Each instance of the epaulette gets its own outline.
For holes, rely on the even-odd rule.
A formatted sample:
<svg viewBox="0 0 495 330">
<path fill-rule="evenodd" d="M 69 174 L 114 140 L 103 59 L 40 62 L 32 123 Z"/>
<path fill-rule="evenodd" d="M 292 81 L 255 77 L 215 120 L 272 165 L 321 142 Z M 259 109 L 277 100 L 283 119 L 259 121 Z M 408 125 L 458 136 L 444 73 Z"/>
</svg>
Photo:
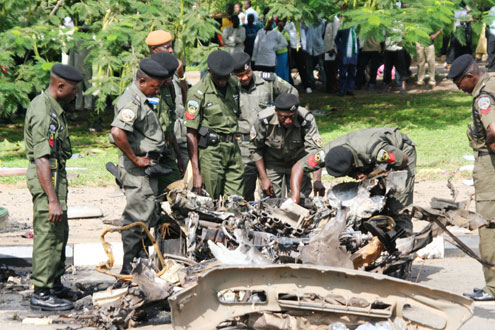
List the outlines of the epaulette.
<svg viewBox="0 0 495 330">
<path fill-rule="evenodd" d="M 311 112 L 307 111 L 302 112 L 298 110 L 298 120 L 301 126 L 304 127 L 308 126 L 310 124 L 312 115 Z"/>
<path fill-rule="evenodd" d="M 273 109 L 274 108 L 268 108 L 259 112 L 258 117 L 259 121 L 264 124 L 267 125 L 273 117 L 274 113 L 275 113 Z"/>
<path fill-rule="evenodd" d="M 264 80 L 269 81 L 274 81 L 275 79 L 275 74 L 272 72 L 261 72 L 261 76 Z"/>
</svg>

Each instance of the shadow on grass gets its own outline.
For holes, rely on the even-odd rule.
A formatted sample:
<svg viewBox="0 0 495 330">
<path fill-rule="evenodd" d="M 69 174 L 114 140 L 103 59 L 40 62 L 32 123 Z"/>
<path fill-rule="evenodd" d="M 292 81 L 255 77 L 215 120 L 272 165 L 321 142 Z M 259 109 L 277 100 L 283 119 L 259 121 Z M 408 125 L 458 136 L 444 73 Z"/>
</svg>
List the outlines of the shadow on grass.
<svg viewBox="0 0 495 330">
<path fill-rule="evenodd" d="M 311 110 L 320 109 L 323 114 L 318 120 L 320 132 L 336 130 L 346 126 L 353 127 L 367 127 L 396 126 L 400 128 L 417 127 L 429 130 L 438 130 L 448 126 L 455 126 L 468 122 L 471 115 L 471 96 L 457 92 L 432 92 L 434 93 L 400 95 L 396 94 L 376 94 L 343 98 L 325 94 L 308 96 L 304 94 L 301 99 L 302 106 L 308 105 Z"/>
</svg>

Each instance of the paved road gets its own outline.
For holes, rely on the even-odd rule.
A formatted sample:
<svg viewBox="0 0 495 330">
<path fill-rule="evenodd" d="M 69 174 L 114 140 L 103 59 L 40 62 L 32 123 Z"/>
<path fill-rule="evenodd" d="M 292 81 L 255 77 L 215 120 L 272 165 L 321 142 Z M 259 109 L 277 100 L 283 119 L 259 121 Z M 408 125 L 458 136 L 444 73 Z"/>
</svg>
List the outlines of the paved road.
<svg viewBox="0 0 495 330">
<path fill-rule="evenodd" d="M 413 267 L 412 277 L 412 281 L 436 288 L 453 292 L 459 294 L 471 291 L 473 287 L 482 287 L 484 282 L 481 267 L 476 261 L 468 258 L 449 258 L 443 259 L 420 261 L 416 261 Z M 28 299 L 24 299 L 19 295 L 5 295 L 0 298 L 0 328 L 5 329 L 56 329 L 65 328 L 68 326 L 63 324 L 44 326 L 22 325 L 19 320 L 28 317 L 41 317 L 49 315 L 29 311 Z M 461 330 L 489 330 L 494 329 L 495 317 L 495 303 L 490 302 L 486 303 L 475 303 L 474 316 L 462 326 Z M 68 280 L 76 280 L 84 283 L 91 282 L 106 282 L 111 283 L 112 279 L 106 276 L 87 269 L 86 271 L 80 271 L 72 278 L 69 277 Z M 140 329 L 171 329 L 171 325 L 152 326 L 140 327 Z"/>
</svg>

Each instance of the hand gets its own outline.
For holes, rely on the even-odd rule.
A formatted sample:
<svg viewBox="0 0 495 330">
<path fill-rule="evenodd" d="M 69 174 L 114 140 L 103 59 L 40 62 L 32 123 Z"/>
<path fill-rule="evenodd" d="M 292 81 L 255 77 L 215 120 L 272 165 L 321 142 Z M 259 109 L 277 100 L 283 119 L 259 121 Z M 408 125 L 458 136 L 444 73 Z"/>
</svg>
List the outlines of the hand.
<svg viewBox="0 0 495 330">
<path fill-rule="evenodd" d="M 336 53 L 334 49 L 332 49 L 328 52 L 330 56 L 334 56 Z"/>
<path fill-rule="evenodd" d="M 261 180 L 261 188 L 265 195 L 272 197 L 274 196 L 273 184 L 272 183 L 268 178 Z"/>
<path fill-rule="evenodd" d="M 196 194 L 202 195 L 203 181 L 202 175 L 198 173 L 193 175 L 193 192 L 198 193 Z"/>
<path fill-rule="evenodd" d="M 325 188 L 321 181 L 318 180 L 313 182 L 313 191 L 315 196 L 324 196 L 325 194 Z"/>
<path fill-rule="evenodd" d="M 182 61 L 178 60 L 179 64 L 178 69 L 177 67 L 176 71 L 179 77 L 180 78 L 184 77 L 184 67 Z"/>
<path fill-rule="evenodd" d="M 360 181 L 363 181 L 367 179 L 368 177 L 369 176 L 363 173 L 357 173 L 355 176 L 356 179 Z"/>
<path fill-rule="evenodd" d="M 182 157 L 178 157 L 177 160 L 178 165 L 181 176 L 182 177 L 184 177 L 186 170 L 186 165 L 183 160 Z"/>
<path fill-rule="evenodd" d="M 49 204 L 49 221 L 52 222 L 59 222 L 62 220 L 63 212 L 60 204 L 58 200 L 54 200 L 56 201 L 50 201 Z"/>
<path fill-rule="evenodd" d="M 134 164 L 139 167 L 145 167 L 150 166 L 152 165 L 150 160 L 148 156 L 141 157 L 137 156 L 136 157 Z"/>
</svg>

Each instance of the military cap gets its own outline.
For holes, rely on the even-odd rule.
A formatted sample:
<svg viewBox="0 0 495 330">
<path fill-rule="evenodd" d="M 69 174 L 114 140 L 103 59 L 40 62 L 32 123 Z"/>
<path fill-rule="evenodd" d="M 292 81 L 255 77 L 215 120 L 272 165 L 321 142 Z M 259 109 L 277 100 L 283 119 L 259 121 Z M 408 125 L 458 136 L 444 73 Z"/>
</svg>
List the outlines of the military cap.
<svg viewBox="0 0 495 330">
<path fill-rule="evenodd" d="M 70 65 L 57 64 L 53 64 L 51 72 L 61 78 L 67 80 L 77 82 L 81 81 L 83 78 L 83 76 L 79 70 L 74 67 Z"/>
<path fill-rule="evenodd" d="M 161 80 L 166 79 L 169 75 L 168 71 L 164 68 L 164 67 L 154 60 L 150 58 L 145 58 L 139 63 L 139 67 L 145 74 L 154 79 Z"/>
<path fill-rule="evenodd" d="M 179 65 L 179 63 L 176 57 L 172 54 L 164 52 L 159 52 L 152 55 L 151 54 L 151 59 L 157 62 L 161 65 L 168 71 L 169 75 L 170 75 L 174 74 Z"/>
<path fill-rule="evenodd" d="M 475 62 L 474 58 L 470 55 L 468 54 L 467 54 L 457 57 L 452 64 L 447 77 L 450 79 L 455 79 L 466 73 L 470 66 Z"/>
<path fill-rule="evenodd" d="M 294 112 L 297 111 L 299 104 L 299 100 L 297 96 L 293 94 L 285 93 L 283 93 L 278 96 L 275 100 L 275 110 L 280 111 Z"/>
<path fill-rule="evenodd" d="M 148 46 L 156 46 L 164 44 L 173 40 L 171 33 L 161 30 L 157 30 L 149 33 L 145 41 Z"/>
<path fill-rule="evenodd" d="M 251 59 L 248 53 L 236 53 L 232 55 L 232 56 L 234 60 L 234 68 L 233 72 L 235 73 L 239 73 L 244 72 L 250 67 L 251 63 Z"/>
<path fill-rule="evenodd" d="M 325 165 L 327 172 L 331 175 L 335 177 L 340 177 L 348 175 L 352 167 L 354 160 L 352 152 L 347 148 L 343 146 L 336 146 L 328 151 L 325 157 Z"/>
<path fill-rule="evenodd" d="M 220 76 L 226 76 L 232 73 L 234 66 L 234 60 L 232 56 L 225 51 L 221 50 L 215 50 L 208 56 L 207 63 L 210 70 L 213 74 Z"/>
</svg>

